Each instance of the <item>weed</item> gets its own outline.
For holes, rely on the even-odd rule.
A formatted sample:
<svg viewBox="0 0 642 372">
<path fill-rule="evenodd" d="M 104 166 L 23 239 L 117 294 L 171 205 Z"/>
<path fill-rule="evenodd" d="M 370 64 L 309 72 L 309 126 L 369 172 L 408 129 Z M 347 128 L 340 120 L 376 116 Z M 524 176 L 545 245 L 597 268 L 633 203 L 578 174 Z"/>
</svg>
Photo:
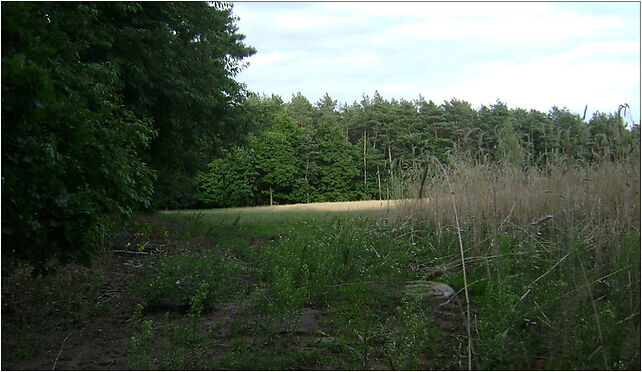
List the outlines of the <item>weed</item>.
<svg viewBox="0 0 642 372">
<path fill-rule="evenodd" d="M 132 331 L 128 352 L 127 367 L 134 370 L 180 370 L 211 369 L 211 366 L 204 357 L 207 349 L 212 345 L 207 333 L 201 332 L 195 317 L 192 312 L 186 319 L 176 319 L 172 325 L 169 319 L 169 313 L 165 313 L 160 327 L 155 330 L 153 319 L 143 319 L 143 305 L 137 305 L 130 320 Z"/>
<path fill-rule="evenodd" d="M 148 266 L 142 280 L 133 289 L 134 294 L 143 298 L 148 309 L 176 309 L 187 312 L 192 308 L 201 312 L 211 310 L 216 302 L 232 295 L 236 289 L 232 284 L 240 273 L 239 267 L 233 262 L 225 257 L 214 254 L 191 255 L 186 252 L 175 256 L 163 257 L 152 266 Z"/>
<path fill-rule="evenodd" d="M 458 168 L 448 175 L 453 183 L 460 226 L 449 220 L 452 193 L 440 198 L 438 190 L 448 190 L 438 178 L 428 179 L 425 188 L 436 204 L 416 203 L 413 217 L 393 214 L 385 220 L 369 214 L 264 213 L 254 210 L 247 215 L 237 210 L 198 213 L 185 228 L 185 235 L 216 234 L 217 250 L 189 248 L 191 240 L 180 240 L 178 251 L 154 252 L 141 261 L 141 274 L 129 282 L 129 301 L 141 302 L 133 308 L 127 342 L 127 367 L 138 369 L 184 370 L 205 369 L 466 369 L 472 339 L 474 369 L 639 369 L 640 359 L 640 237 L 634 213 L 640 209 L 635 199 L 627 206 L 620 197 L 598 194 L 619 180 L 601 181 L 600 176 L 615 176 L 598 164 L 589 172 L 594 186 L 582 185 L 610 207 L 593 203 L 562 177 L 559 168 L 540 173 L 530 170 Z M 34 297 L 15 328 L 2 326 L 15 338 L 21 325 L 36 323 L 42 314 L 65 317 L 65 322 L 89 320 L 112 309 L 111 303 L 93 306 L 76 300 L 71 277 L 59 277 L 46 285 L 29 287 Z M 403 290 L 410 281 L 436 280 L 450 284 L 459 294 L 445 308 L 419 301 Z M 27 356 L 34 348 L 17 339 L 7 350 L 8 339 L 3 337 L 3 349 Z M 107 276 L 84 280 L 86 293 L 99 292 Z M 54 308 L 46 300 L 57 290 L 65 304 Z M 470 310 L 465 310 L 461 300 L 466 289 L 470 299 Z M 465 315 L 471 316 L 471 337 L 466 336 Z M 543 190 L 554 186 L 558 192 L 554 198 Z M 156 234 L 156 228 L 141 225 L 136 228 Z M 302 322 L 302 314 L 315 314 L 313 321 Z M 620 164 L 618 169 L 628 177 L 634 174 Z M 533 193 L 531 202 L 520 190 Z M 574 175 L 576 171 L 568 167 L 566 175 Z M 531 182 L 542 190 L 529 189 Z M 466 281 L 461 270 L 466 264 Z M 9 313 L 17 319 L 15 308 Z M 144 234 L 138 241 L 148 241 Z"/>
<path fill-rule="evenodd" d="M 133 334 L 130 339 L 129 350 L 127 364 L 129 369 L 136 370 L 150 369 L 153 363 L 153 358 L 151 350 L 152 340 L 152 334 L 154 325 L 152 320 L 143 320 L 142 315 L 144 307 L 138 303 L 130 320 L 130 326 L 132 329 Z"/>
<path fill-rule="evenodd" d="M 404 301 L 401 305 L 397 307 L 395 315 L 391 318 L 391 322 L 393 330 L 385 345 L 384 355 L 390 368 L 394 370 L 421 369 L 420 356 L 434 340 L 428 321 L 430 317 L 430 312 L 422 309 L 417 299 L 409 299 Z"/>
<path fill-rule="evenodd" d="M 188 313 L 189 317 L 194 318 L 198 318 L 202 314 L 206 307 L 206 302 L 210 294 L 210 283 L 205 281 L 201 281 L 198 286 L 196 293 L 192 298 L 190 308 Z"/>
</svg>

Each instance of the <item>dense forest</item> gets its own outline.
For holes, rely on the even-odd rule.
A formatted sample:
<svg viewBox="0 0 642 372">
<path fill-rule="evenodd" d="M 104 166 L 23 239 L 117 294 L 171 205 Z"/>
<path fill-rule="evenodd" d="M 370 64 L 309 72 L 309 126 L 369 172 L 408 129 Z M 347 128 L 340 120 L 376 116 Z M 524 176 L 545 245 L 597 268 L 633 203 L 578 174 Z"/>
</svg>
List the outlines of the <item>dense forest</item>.
<svg viewBox="0 0 642 372">
<path fill-rule="evenodd" d="M 617 160 L 629 154 L 639 140 L 639 129 L 625 127 L 622 116 L 627 107 L 623 105 L 613 114 L 595 112 L 588 121 L 564 108 L 553 107 L 548 113 L 518 108 L 510 109 L 501 101 L 475 109 L 466 101 L 455 99 L 439 104 L 421 97 L 415 100 L 386 100 L 376 91 L 371 99 L 365 94 L 358 103 L 340 105 L 327 94 L 314 105 L 298 92 L 285 104 L 280 96 L 250 96 L 246 103 L 248 110 L 254 112 L 247 141 L 244 145 L 227 148 L 197 176 L 201 190 L 197 197 L 203 207 L 219 207 L 377 199 L 407 196 L 408 190 L 404 187 L 404 178 L 421 173 L 427 163 L 437 159 L 447 165 L 449 153 L 463 154 L 482 162 L 507 162 L 518 165 L 543 165 L 564 161 L 588 162 L 605 159 Z"/>
<path fill-rule="evenodd" d="M 475 109 L 467 102 L 455 99 L 439 104 L 421 97 L 414 101 L 385 99 L 378 93 L 349 105 L 339 105 L 328 94 L 315 104 L 298 93 L 287 103 L 277 96 L 257 96 L 234 79 L 247 65 L 243 60 L 256 52 L 239 32 L 231 4 L 195 2 L 90 3 L 78 2 L 16 2 L 2 4 L 2 217 L 3 268 L 18 259 L 28 260 L 43 274 L 50 261 L 88 263 L 101 240 L 106 222 L 144 210 L 238 206 L 390 198 L 395 184 L 408 170 L 418 172 L 434 157 L 447 164 L 449 152 L 464 153 L 481 161 L 505 161 L 523 164 L 542 164 L 567 160 L 590 161 L 605 157 L 614 159 L 626 155 L 639 139 L 639 129 L 632 130 L 623 125 L 621 106 L 612 113 L 596 113 L 588 120 L 556 106 L 547 113 L 508 108 L 502 101 Z"/>
</svg>

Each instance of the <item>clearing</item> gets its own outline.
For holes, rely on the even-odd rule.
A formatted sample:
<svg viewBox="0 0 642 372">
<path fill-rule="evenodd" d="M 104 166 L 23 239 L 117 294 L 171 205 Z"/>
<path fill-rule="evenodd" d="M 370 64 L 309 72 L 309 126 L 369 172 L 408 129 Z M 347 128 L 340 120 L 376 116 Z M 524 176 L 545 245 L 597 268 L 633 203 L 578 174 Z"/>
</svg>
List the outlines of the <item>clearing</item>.
<svg viewBox="0 0 642 372">
<path fill-rule="evenodd" d="M 585 301 L 583 284 L 576 285 L 577 271 L 570 270 L 555 238 L 561 234 L 549 226 L 539 231 L 465 228 L 461 231 L 467 248 L 473 348 L 469 351 L 458 236 L 454 228 L 412 223 L 397 209 L 403 201 L 371 201 L 219 210 L 165 212 L 135 216 L 125 228 L 111 228 L 92 268 L 69 265 L 50 277 L 33 279 L 25 267 L 2 277 L 2 369 L 35 370 L 220 370 L 393 370 L 468 369 L 470 356 L 474 369 L 599 369 L 603 367 L 639 368 L 639 304 L 630 293 L 631 273 L 623 270 L 608 274 L 608 293 L 600 283 L 593 304 Z M 459 293 L 449 300 L 441 297 L 430 281 L 435 279 L 449 284 Z M 632 236 L 621 251 L 639 261 L 639 237 Z M 571 248 L 585 250 L 582 242 L 570 240 Z M 597 311 L 601 329 L 591 323 Z M 605 352 L 595 346 L 606 345 Z"/>
<path fill-rule="evenodd" d="M 455 366 L 450 356 L 443 358 L 420 349 L 415 332 L 437 332 L 442 341 L 434 346 L 435 351 L 458 343 L 462 335 L 461 309 L 457 301 L 447 304 L 420 295 L 400 295 L 406 279 L 421 279 L 421 273 L 399 274 L 394 252 L 379 243 L 381 231 L 366 229 L 373 219 L 386 225 L 384 217 L 395 202 L 370 201 L 173 213 L 165 212 L 150 216 L 138 215 L 126 229 L 111 233 L 92 268 L 73 266 L 62 268 L 52 277 L 32 279 L 24 267 L 12 276 L 3 278 L 2 369 L 44 370 L 201 369 L 396 369 L 405 367 L 428 368 Z M 368 259 L 380 261 L 366 274 L 362 255 L 367 252 Z M 213 222 L 230 221 L 223 229 Z M 308 281 L 305 287 L 295 284 L 298 280 Z M 352 234 L 353 229 L 363 229 L 363 234 Z M 355 237 L 365 239 L 353 247 Z"/>
</svg>

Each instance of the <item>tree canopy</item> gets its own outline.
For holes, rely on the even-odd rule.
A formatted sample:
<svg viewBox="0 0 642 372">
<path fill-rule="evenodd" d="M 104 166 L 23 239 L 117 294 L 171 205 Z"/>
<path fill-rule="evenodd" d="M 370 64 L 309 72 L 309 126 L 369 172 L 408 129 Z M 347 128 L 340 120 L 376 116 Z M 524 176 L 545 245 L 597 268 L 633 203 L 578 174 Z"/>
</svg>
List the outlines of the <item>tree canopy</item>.
<svg viewBox="0 0 642 372">
<path fill-rule="evenodd" d="M 181 206 L 193 201 L 196 171 L 220 151 L 222 144 L 244 133 L 242 117 L 244 90 L 233 78 L 243 67 L 243 59 L 255 51 L 243 43 L 228 5 L 199 3 L 39 2 L 2 2 L 2 221 L 3 265 L 20 258 L 31 262 L 39 272 L 46 272 L 48 261 L 88 263 L 99 242 L 104 218 L 117 214 L 128 216 L 135 208 Z"/>
<path fill-rule="evenodd" d="M 506 162 L 516 165 L 544 166 L 561 161 L 581 162 L 623 158 L 639 145 L 639 129 L 625 127 L 619 114 L 596 113 L 587 121 L 563 108 L 553 107 L 546 113 L 535 110 L 511 109 L 502 101 L 475 109 L 468 102 L 454 99 L 439 104 L 421 97 L 415 100 L 386 100 L 376 91 L 371 99 L 365 94 L 359 103 L 340 105 L 327 93 L 314 105 L 298 92 L 287 103 L 277 96 L 254 96 L 251 101 L 255 111 L 262 113 L 254 118 L 252 140 L 244 148 L 254 161 L 254 171 L 262 175 L 253 185 L 242 190 L 256 190 L 236 206 L 289 203 L 335 201 L 400 197 L 399 190 L 407 192 L 412 180 L 435 158 L 447 165 L 450 153 L 457 152 L 482 162 Z M 211 169 L 200 176 L 202 201 L 206 207 L 231 206 L 228 202 L 219 204 L 207 199 L 208 193 L 232 194 L 233 190 L 224 188 L 213 191 L 206 180 L 228 177 L 226 171 L 215 172 Z M 224 163 L 247 172 L 244 156 L 228 156 L 217 158 L 211 164 Z M 280 122 L 289 122 L 290 127 L 278 136 L 274 131 Z M 288 188 L 281 187 L 274 181 L 286 175 Z M 229 186 L 239 175 L 230 175 Z M 270 192 L 276 195 L 270 200 Z M 291 133 L 287 140 L 285 133 Z"/>
</svg>

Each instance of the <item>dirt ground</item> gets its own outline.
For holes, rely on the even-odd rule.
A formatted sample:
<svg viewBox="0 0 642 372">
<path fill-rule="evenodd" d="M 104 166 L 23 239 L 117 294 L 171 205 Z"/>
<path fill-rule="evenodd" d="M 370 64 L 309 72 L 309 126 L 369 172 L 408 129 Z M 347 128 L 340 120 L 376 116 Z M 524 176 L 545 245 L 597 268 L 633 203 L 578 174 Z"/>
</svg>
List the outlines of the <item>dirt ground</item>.
<svg viewBox="0 0 642 372">
<path fill-rule="evenodd" d="M 2 370 L 123 370 L 128 368 L 127 361 L 132 335 L 130 321 L 137 302 L 127 290 L 142 272 L 144 255 L 130 254 L 115 254 L 113 250 L 144 245 L 165 253 L 177 252 L 187 246 L 190 250 L 211 249 L 217 245 L 211 238 L 200 236 L 187 241 L 174 238 L 184 229 L 184 225 L 176 220 L 151 216 L 137 217 L 152 224 L 170 233 L 153 232 L 143 235 L 125 231 L 111 235 L 104 243 L 103 252 L 91 268 L 72 265 L 61 270 L 52 278 L 31 278 L 27 268 L 20 268 L 14 275 L 2 277 Z M 232 337 L 230 330 L 239 319 L 252 319 L 253 314 L 240 314 L 239 305 L 233 302 L 220 304 L 212 311 L 199 317 L 200 326 L 211 331 L 218 344 L 217 348 L 211 350 L 211 358 L 219 357 L 230 350 Z M 334 342 L 333 331 L 323 320 L 319 309 L 304 308 L 299 312 L 293 335 L 288 336 L 296 346 L 313 347 Z M 436 321 L 447 337 L 462 333 L 459 307 L 435 307 L 441 315 Z M 144 315 L 153 320 L 155 329 L 163 324 L 163 312 Z M 249 244 L 256 245 L 269 244 L 275 237 L 255 237 Z M 386 201 L 357 202 L 354 206 L 378 208 Z M 247 334 L 248 345 L 260 344 L 255 335 Z M 385 369 L 383 362 L 374 360 L 372 365 Z M 337 203 L 324 203 L 323 208 L 337 207 Z M 181 320 L 177 314 L 175 319 L 169 318 L 170 325 Z M 351 208 L 351 204 L 341 203 L 343 208 Z"/>
<path fill-rule="evenodd" d="M 31 370 L 126 370 L 126 358 L 130 332 L 127 325 L 135 306 L 130 299 L 127 292 L 129 283 L 141 273 L 143 255 L 115 254 L 110 251 L 136 246 L 142 243 L 169 251 L 178 249 L 178 243 L 157 233 L 142 236 L 126 232 L 121 232 L 109 236 L 104 242 L 103 251 L 97 258 L 91 268 L 73 265 L 61 269 L 51 278 L 31 278 L 29 269 L 21 266 L 12 276 L 2 276 L 2 369 Z M 162 218 L 145 217 L 143 218 L 171 231 L 182 229 L 180 222 Z M 200 239 L 194 243 L 202 245 L 212 243 Z"/>
</svg>

